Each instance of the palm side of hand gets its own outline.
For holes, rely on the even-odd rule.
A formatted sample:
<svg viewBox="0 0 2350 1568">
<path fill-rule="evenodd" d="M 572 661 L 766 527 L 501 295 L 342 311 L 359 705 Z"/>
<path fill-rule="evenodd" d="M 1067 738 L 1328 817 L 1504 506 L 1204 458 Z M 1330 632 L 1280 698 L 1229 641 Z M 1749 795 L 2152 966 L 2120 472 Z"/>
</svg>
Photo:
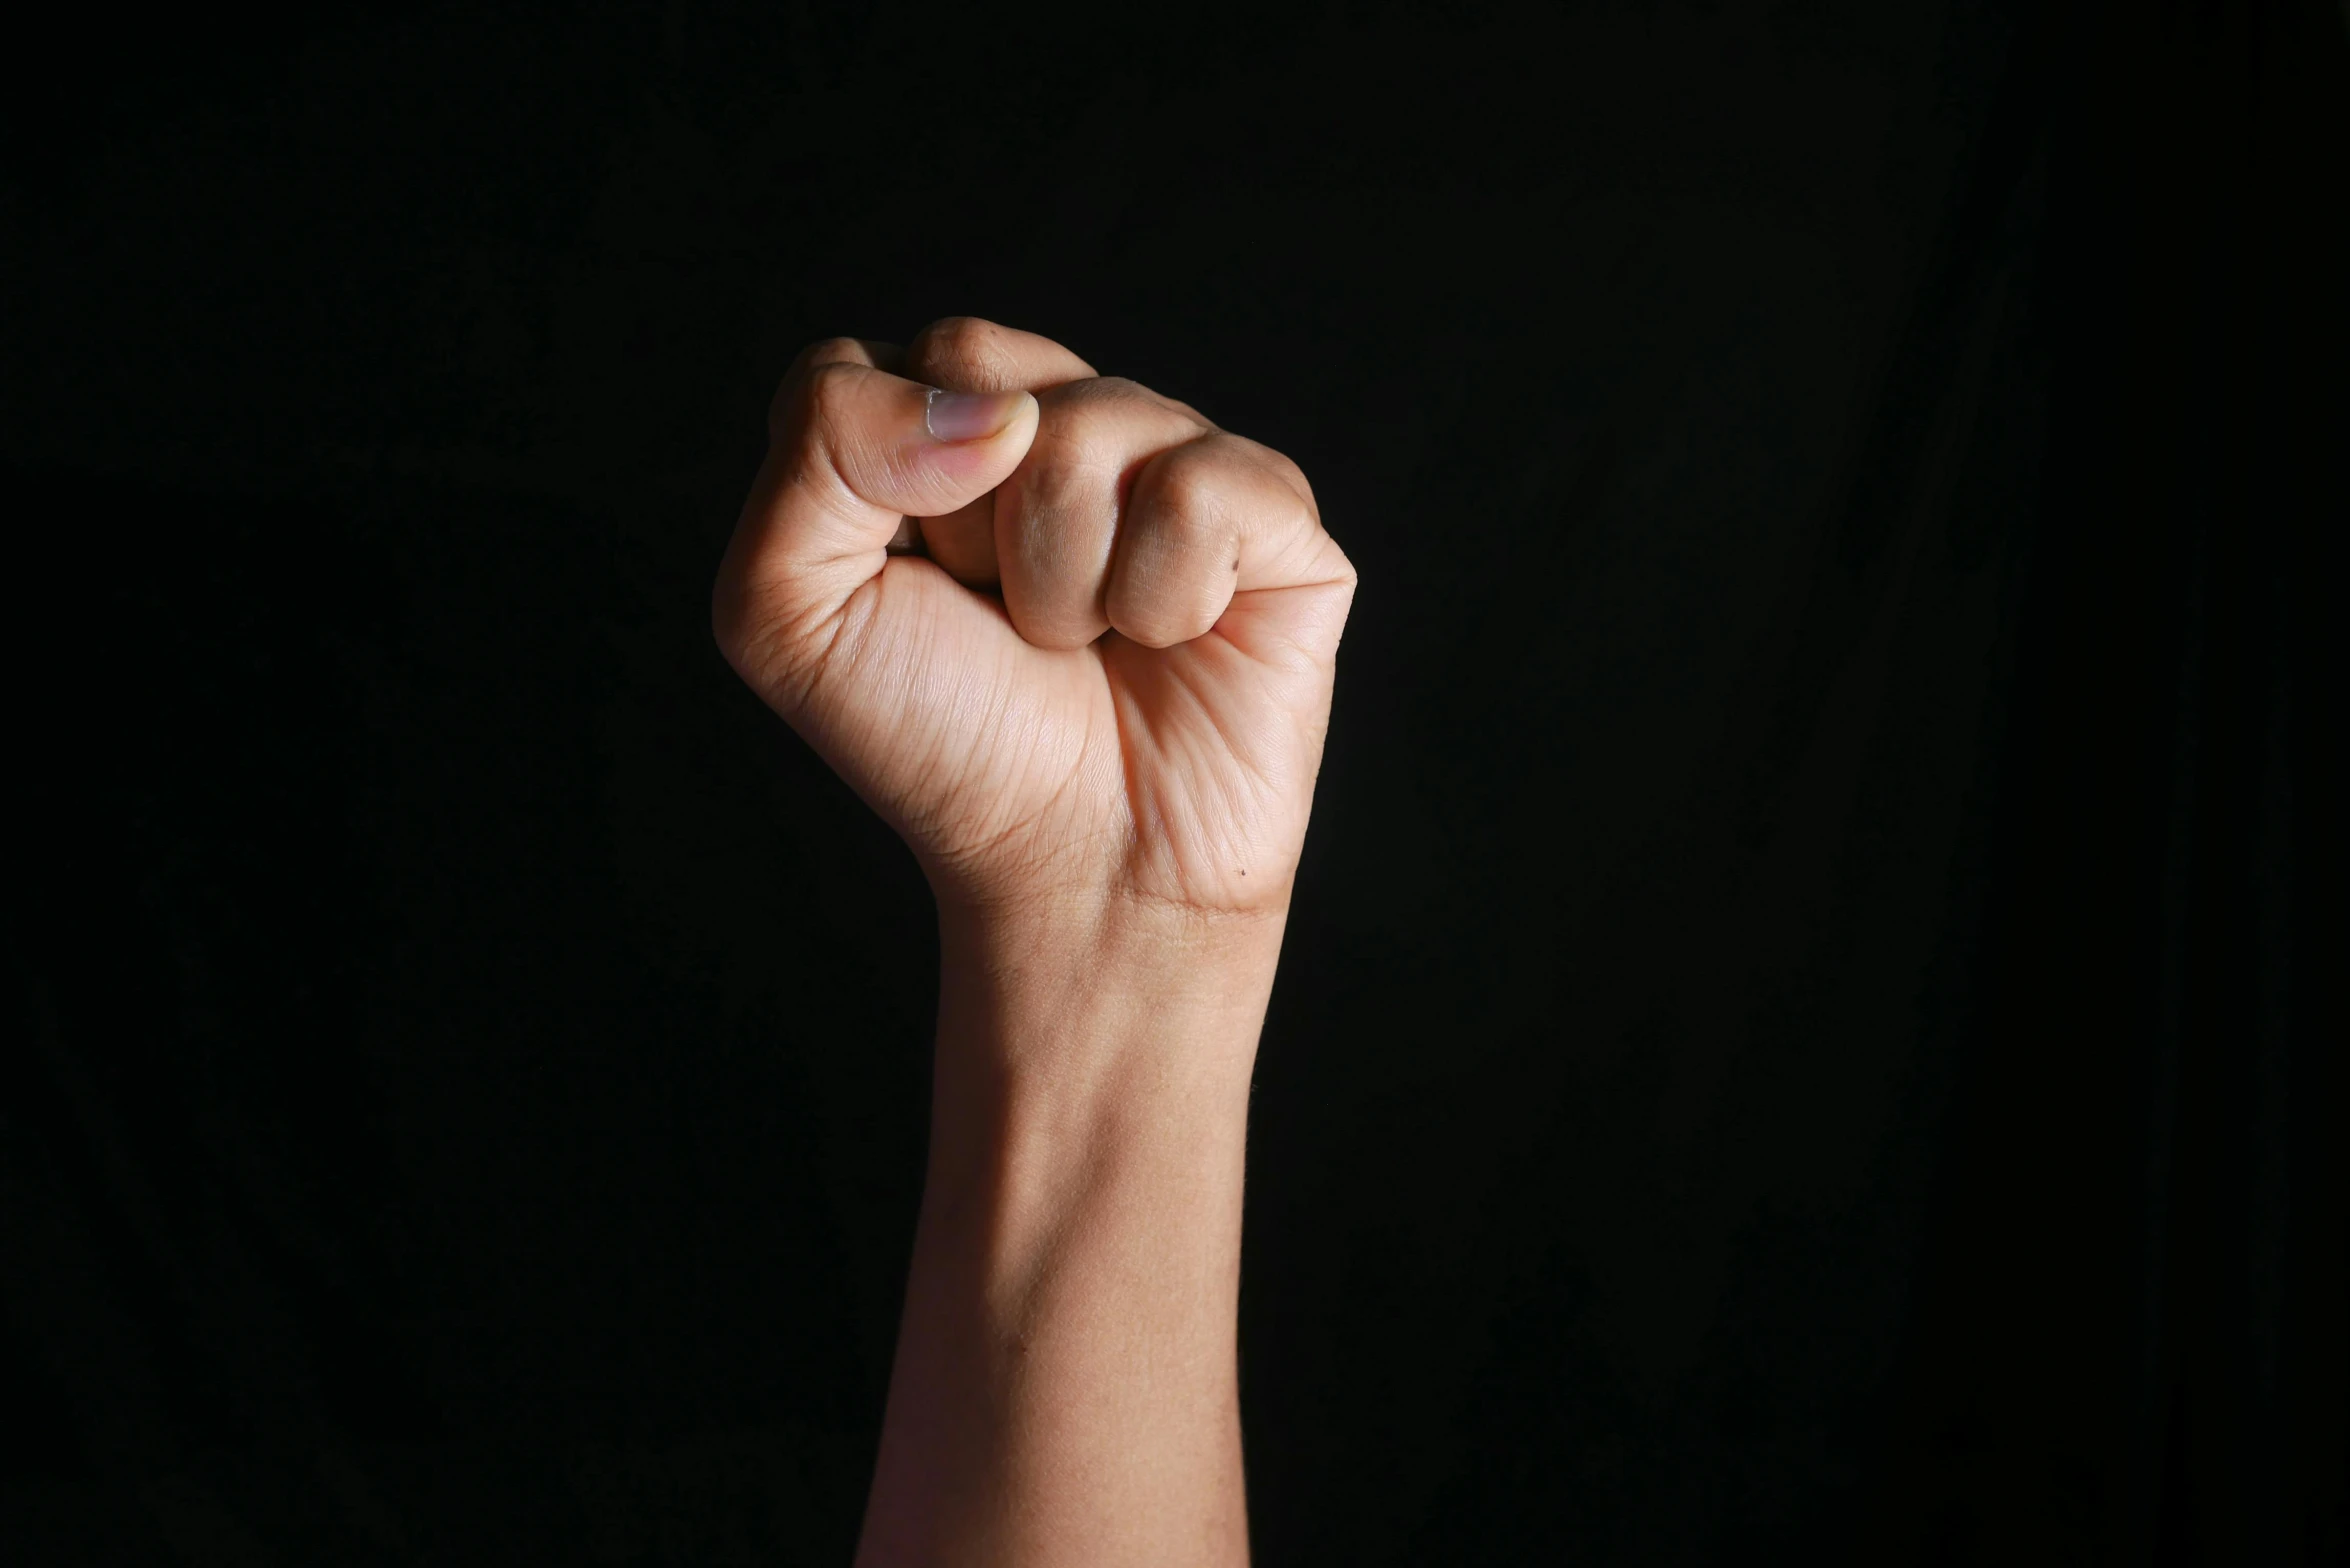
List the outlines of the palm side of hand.
<svg viewBox="0 0 2350 1568">
<path fill-rule="evenodd" d="M 998 603 L 958 584 L 927 560 L 896 558 L 868 588 L 872 652 L 859 643 L 853 668 L 829 673 L 819 703 L 835 714 L 816 743 L 949 883 L 988 898 L 1097 887 L 1197 909 L 1258 909 L 1285 896 L 1305 824 L 1329 699 L 1325 669 L 1279 642 L 1251 650 L 1248 626 L 1235 625 L 1169 649 L 1150 649 L 1114 634 L 1077 650 L 1041 649 L 1023 641 Z"/>
<path fill-rule="evenodd" d="M 893 362 L 928 385 L 978 392 L 1038 392 L 1033 432 L 1018 454 L 952 447 L 967 492 L 1011 458 L 1009 472 L 967 501 L 905 484 L 909 461 L 808 410 L 787 382 L 777 443 L 721 578 L 721 640 L 752 682 L 912 845 L 942 894 L 983 903 L 1121 896 L 1202 911 L 1258 911 L 1286 902 L 1326 727 L 1334 652 L 1352 594 L 1353 572 L 1313 515 L 1310 493 L 1283 458 L 1218 431 L 1183 406 L 1098 377 L 1056 344 L 961 320 L 931 329 L 904 355 L 844 339 L 810 352 Z M 849 512 L 796 454 L 829 443 L 866 467 L 865 497 L 862 531 L 831 529 L 820 550 L 792 550 L 770 523 L 793 508 Z M 928 558 L 884 552 L 903 515 L 918 516 Z"/>
</svg>

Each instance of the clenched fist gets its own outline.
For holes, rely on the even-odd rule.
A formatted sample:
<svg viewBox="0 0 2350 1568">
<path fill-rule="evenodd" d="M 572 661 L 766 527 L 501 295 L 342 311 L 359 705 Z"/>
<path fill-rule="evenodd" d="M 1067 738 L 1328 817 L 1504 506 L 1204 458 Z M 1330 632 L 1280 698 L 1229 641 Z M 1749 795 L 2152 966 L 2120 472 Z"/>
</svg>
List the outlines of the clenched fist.
<svg viewBox="0 0 2350 1568">
<path fill-rule="evenodd" d="M 1277 914 L 1286 908 L 1326 729 L 1335 655 L 1356 583 L 1351 563 L 1323 529 L 1309 484 L 1290 460 L 1130 381 L 1105 376 L 1048 339 L 967 317 L 932 324 L 906 349 L 846 338 L 814 344 L 790 368 L 771 410 L 771 443 L 721 568 L 713 600 L 716 635 L 733 666 L 913 847 L 942 902 L 976 912 L 1039 908 L 1088 917 L 1128 904 L 1185 915 Z"/>
</svg>

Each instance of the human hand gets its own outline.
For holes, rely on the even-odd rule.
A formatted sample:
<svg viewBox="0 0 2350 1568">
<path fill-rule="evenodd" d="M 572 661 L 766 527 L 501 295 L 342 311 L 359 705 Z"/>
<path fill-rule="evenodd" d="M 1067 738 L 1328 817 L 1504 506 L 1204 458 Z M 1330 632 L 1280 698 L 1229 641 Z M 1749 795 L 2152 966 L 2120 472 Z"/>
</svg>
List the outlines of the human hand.
<svg viewBox="0 0 2350 1568">
<path fill-rule="evenodd" d="M 1277 917 L 1287 906 L 1326 730 L 1335 655 L 1356 580 L 1294 462 L 1216 427 L 1191 408 L 1094 369 L 1051 340 L 973 319 L 951 318 L 928 327 L 907 350 L 846 338 L 816 343 L 796 359 L 772 405 L 771 442 L 721 568 L 712 603 L 715 634 L 733 666 L 912 846 L 942 903 L 973 911 Z M 890 550 L 918 534 L 928 557 Z"/>
</svg>

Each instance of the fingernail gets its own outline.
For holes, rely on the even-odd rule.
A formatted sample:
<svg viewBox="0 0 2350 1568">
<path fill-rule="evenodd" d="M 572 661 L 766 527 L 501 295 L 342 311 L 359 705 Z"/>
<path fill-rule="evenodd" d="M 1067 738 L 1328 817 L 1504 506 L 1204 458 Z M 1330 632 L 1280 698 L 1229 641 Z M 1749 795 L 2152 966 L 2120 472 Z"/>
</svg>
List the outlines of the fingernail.
<svg viewBox="0 0 2350 1568">
<path fill-rule="evenodd" d="M 927 397 L 926 426 L 932 439 L 950 443 L 974 441 L 992 436 L 1009 426 L 1028 396 L 1025 392 L 970 394 L 931 389 Z"/>
</svg>

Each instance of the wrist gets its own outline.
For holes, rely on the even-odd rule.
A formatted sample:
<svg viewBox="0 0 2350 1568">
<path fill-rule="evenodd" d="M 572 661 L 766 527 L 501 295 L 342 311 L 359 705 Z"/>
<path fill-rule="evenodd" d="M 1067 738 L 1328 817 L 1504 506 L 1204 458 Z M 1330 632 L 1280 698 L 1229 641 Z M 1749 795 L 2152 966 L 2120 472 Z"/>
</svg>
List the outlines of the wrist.
<svg viewBox="0 0 2350 1568">
<path fill-rule="evenodd" d="M 1055 1035 L 1083 1027 L 1103 1049 L 1125 1034 L 1246 1035 L 1251 1048 L 1270 992 L 1286 924 L 1287 905 L 1245 912 L 1200 910 L 1114 892 L 1098 891 L 990 904 L 938 898 L 943 1000 L 977 1004 L 990 1019 L 1017 1020 L 1025 1033 Z"/>
<path fill-rule="evenodd" d="M 1078 1145 L 1135 1137 L 1143 1127 L 1202 1136 L 1244 1123 L 1250 1075 L 1278 958 L 1286 912 L 1201 919 L 1192 912 L 1109 898 L 1007 909 L 940 903 L 941 993 L 933 1114 L 934 1145 L 947 1146 L 1041 1136 Z"/>
</svg>

